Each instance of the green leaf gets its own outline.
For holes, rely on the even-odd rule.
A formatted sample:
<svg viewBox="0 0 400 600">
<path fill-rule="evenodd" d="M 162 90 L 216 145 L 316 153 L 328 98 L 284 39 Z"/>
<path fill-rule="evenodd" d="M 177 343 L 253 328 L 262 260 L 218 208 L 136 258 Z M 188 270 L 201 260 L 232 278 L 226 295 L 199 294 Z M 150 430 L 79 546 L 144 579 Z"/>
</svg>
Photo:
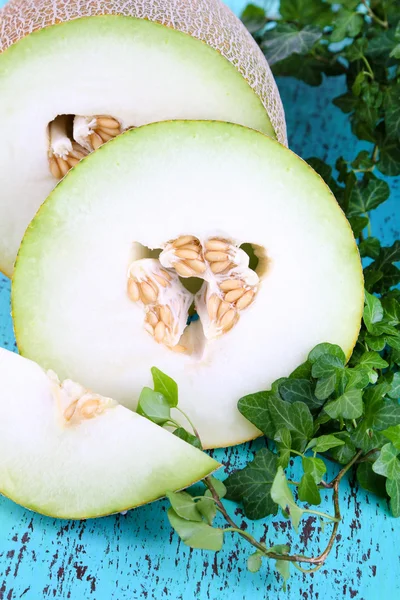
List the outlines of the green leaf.
<svg viewBox="0 0 400 600">
<path fill-rule="evenodd" d="M 369 257 L 374 259 L 378 258 L 380 251 L 381 245 L 379 239 L 372 237 L 368 237 L 359 244 L 359 249 L 361 257 Z"/>
<path fill-rule="evenodd" d="M 224 498 L 227 492 L 227 489 L 224 482 L 211 475 L 207 478 L 209 479 L 217 494 L 220 499 Z"/>
<path fill-rule="evenodd" d="M 396 46 L 396 41 L 394 27 L 389 30 L 383 31 L 378 35 L 374 37 L 369 41 L 368 48 L 366 53 L 368 57 L 377 61 L 382 61 L 385 65 L 389 60 L 390 54 Z"/>
<path fill-rule="evenodd" d="M 299 523 L 304 511 L 295 502 L 292 493 L 288 486 L 285 474 L 281 466 L 279 466 L 276 473 L 270 492 L 272 500 L 281 507 L 282 511 L 286 512 L 289 509 L 289 515 L 295 530 L 297 532 Z"/>
<path fill-rule="evenodd" d="M 388 427 L 400 424 L 400 404 L 396 401 L 392 401 L 387 399 L 384 401 L 382 401 L 380 405 L 377 409 L 373 417 L 372 424 L 373 428 L 377 430 L 383 430 L 388 428 Z"/>
<path fill-rule="evenodd" d="M 363 389 L 369 385 L 370 381 L 370 369 L 359 365 L 355 368 L 351 369 L 347 369 L 344 373 L 346 377 L 347 382 L 345 386 L 345 391 L 348 391 L 352 389 Z"/>
<path fill-rule="evenodd" d="M 271 391 L 266 391 L 247 395 L 241 398 L 238 403 L 238 408 L 241 414 L 258 428 L 268 438 L 273 439 L 277 428 L 276 427 L 271 417 L 269 409 L 269 400 L 277 395 Z"/>
<path fill-rule="evenodd" d="M 226 498 L 232 500 L 243 503 L 244 511 L 247 517 L 251 519 L 259 519 L 271 514 L 276 514 L 278 508 L 271 497 L 271 487 L 277 470 L 278 464 L 277 456 L 271 452 L 266 447 L 256 453 L 253 461 L 249 462 L 245 468 L 237 471 L 230 475 L 225 481 L 227 491 Z"/>
<path fill-rule="evenodd" d="M 361 365 L 369 369 L 382 369 L 388 367 L 388 363 L 375 351 L 368 351 L 364 352 L 358 361 L 359 365 Z"/>
<path fill-rule="evenodd" d="M 321 503 L 321 498 L 319 490 L 317 485 L 312 475 L 308 474 L 304 474 L 301 479 L 300 484 L 298 488 L 298 497 L 302 502 L 306 502 L 310 504 L 317 505 Z"/>
<path fill-rule="evenodd" d="M 269 403 L 269 407 L 271 418 L 275 426 L 276 431 L 286 428 L 291 432 L 293 449 L 299 451 L 303 450 L 308 440 L 312 437 L 313 431 L 313 419 L 309 409 L 303 402 L 299 402 L 289 403 L 276 397 L 271 397 Z"/>
<path fill-rule="evenodd" d="M 365 150 L 361 150 L 358 154 L 356 158 L 352 161 L 351 166 L 355 169 L 366 170 L 371 170 L 374 166 L 374 162 L 369 152 Z"/>
<path fill-rule="evenodd" d="M 350 437 L 350 435 L 346 432 L 339 432 L 334 434 L 341 439 L 345 445 L 332 448 L 330 452 L 330 455 L 341 464 L 347 464 L 355 456 L 356 452 L 356 448 Z"/>
<path fill-rule="evenodd" d="M 250 572 L 255 573 L 259 571 L 262 565 L 262 558 L 261 554 L 257 551 L 256 552 L 250 555 L 247 560 L 247 568 Z"/>
<path fill-rule="evenodd" d="M 355 40 L 354 39 L 353 43 L 347 46 L 344 51 L 344 54 L 348 61 L 351 62 L 362 59 L 365 53 L 368 43 L 366 38 L 359 38 Z"/>
<path fill-rule="evenodd" d="M 290 563 L 289 561 L 281 560 L 276 560 L 275 566 L 277 571 L 279 572 L 283 579 L 284 580 L 283 585 L 283 591 L 286 592 L 287 588 L 287 580 L 289 579 L 290 575 Z"/>
<path fill-rule="evenodd" d="M 388 137 L 388 138 L 382 146 L 380 146 L 379 159 L 377 166 L 381 173 L 385 175 L 391 176 L 395 176 L 400 174 L 400 149 L 398 143 L 394 140 Z"/>
<path fill-rule="evenodd" d="M 400 322 L 400 304 L 396 298 L 390 297 L 386 297 L 381 300 L 384 311 L 384 319 L 388 321 L 392 325 L 398 325 Z"/>
<path fill-rule="evenodd" d="M 174 430 L 173 434 L 186 442 L 197 448 L 201 450 L 203 449 L 201 443 L 201 442 L 198 437 L 185 430 L 185 429 L 181 427 Z"/>
<path fill-rule="evenodd" d="M 248 4 L 242 13 L 241 18 L 242 21 L 250 33 L 254 33 L 264 27 L 267 21 L 264 9 L 253 4 Z"/>
<path fill-rule="evenodd" d="M 400 425 L 394 425 L 382 431 L 382 433 L 386 438 L 390 440 L 395 448 L 400 451 Z"/>
<path fill-rule="evenodd" d="M 298 367 L 289 375 L 289 379 L 310 379 L 311 377 L 312 364 L 311 362 L 307 360 Z"/>
<path fill-rule="evenodd" d="M 358 216 L 354 217 L 349 217 L 349 221 L 353 231 L 354 235 L 356 238 L 360 236 L 361 232 L 368 226 L 369 222 L 369 218 L 366 216 Z"/>
<path fill-rule="evenodd" d="M 309 354 L 308 360 L 313 364 L 324 355 L 327 355 L 338 358 L 341 364 L 344 365 L 346 361 L 346 357 L 342 349 L 338 345 L 327 343 L 321 343 L 314 347 Z"/>
<path fill-rule="evenodd" d="M 345 113 L 350 113 L 354 111 L 358 103 L 358 100 L 352 93 L 348 92 L 333 99 L 333 104 L 339 108 Z"/>
<path fill-rule="evenodd" d="M 336 437 L 332 433 L 327 435 L 323 435 L 317 438 L 313 438 L 309 443 L 306 450 L 311 449 L 317 453 L 322 453 L 335 447 L 340 446 L 345 444 L 344 441 Z"/>
<path fill-rule="evenodd" d="M 314 458 L 306 457 L 302 457 L 302 464 L 304 473 L 312 476 L 316 484 L 320 483 L 324 474 L 326 473 L 326 466 L 323 460 L 319 458 L 313 457 Z"/>
<path fill-rule="evenodd" d="M 196 508 L 199 513 L 206 519 L 207 523 L 211 526 L 216 515 L 217 509 L 214 500 L 207 495 L 196 502 Z"/>
<path fill-rule="evenodd" d="M 372 468 L 374 472 L 390 479 L 400 479 L 400 462 L 397 457 L 399 451 L 390 443 L 384 445 L 381 449 L 380 454 L 377 460 L 373 463 Z"/>
<path fill-rule="evenodd" d="M 303 29 L 299 30 L 296 26 L 286 23 L 278 23 L 275 28 L 266 32 L 261 46 L 265 52 L 268 61 L 270 65 L 283 60 L 293 54 L 306 54 L 322 36 L 322 32 L 316 27 L 307 24 Z"/>
<path fill-rule="evenodd" d="M 309 380 L 303 379 L 294 379 L 288 378 L 279 388 L 280 394 L 285 401 L 294 403 L 295 401 L 304 402 L 311 409 L 319 408 L 323 403 L 314 395 L 313 386 Z"/>
<path fill-rule="evenodd" d="M 392 85 L 387 88 L 385 96 L 385 129 L 389 137 L 393 139 L 400 139 L 400 84 Z M 398 47 L 400 51 L 400 43 Z"/>
<path fill-rule="evenodd" d="M 379 322 L 383 319 L 383 308 L 380 300 L 375 296 L 365 291 L 365 305 L 363 315 L 363 319 L 368 331 L 374 332 L 372 325 Z"/>
<path fill-rule="evenodd" d="M 166 495 L 170 502 L 172 507 L 177 515 L 184 519 L 191 521 L 201 521 L 202 519 L 196 507 L 196 504 L 191 495 L 186 492 L 167 492 Z"/>
<path fill-rule="evenodd" d="M 215 551 L 219 551 L 222 547 L 223 543 L 223 530 L 218 528 L 214 528 L 203 522 L 198 522 L 188 521 L 182 518 L 171 508 L 170 508 L 167 513 L 170 524 L 185 544 L 190 547 L 195 548 Z"/>
<path fill-rule="evenodd" d="M 333 373 L 328 377 L 318 379 L 315 390 L 315 396 L 320 400 L 325 400 L 334 392 L 336 385 L 337 377 L 337 373 Z"/>
<path fill-rule="evenodd" d="M 147 387 L 144 387 L 140 395 L 137 409 L 137 413 L 145 417 L 159 425 L 164 425 L 170 418 L 170 406 L 166 398 L 161 393 L 154 391 Z"/>
<path fill-rule="evenodd" d="M 393 379 L 391 383 L 391 387 L 389 392 L 388 393 L 389 397 L 397 400 L 398 399 L 400 398 L 400 371 L 394 373 Z"/>
<path fill-rule="evenodd" d="M 400 517 L 400 479 L 387 479 L 386 484 L 386 490 L 391 499 L 390 504 L 391 510 L 394 517 Z"/>
<path fill-rule="evenodd" d="M 322 83 L 322 74 L 324 71 L 325 65 L 318 59 L 310 55 L 303 56 L 298 54 L 294 54 L 274 64 L 272 68 L 273 72 L 276 76 L 292 76 L 307 83 L 308 85 L 317 86 Z"/>
<path fill-rule="evenodd" d="M 292 440 L 290 432 L 288 429 L 284 428 L 277 431 L 275 435 L 274 439 L 276 443 L 279 454 L 278 464 L 284 468 L 288 466 L 290 458 L 290 452 L 292 444 Z"/>
<path fill-rule="evenodd" d="M 298 22 L 302 24 L 311 24 L 323 27 L 329 25 L 334 17 L 334 14 L 330 8 L 325 3 L 320 0 L 314 0 L 311 2 L 308 0 L 281 0 L 279 8 L 279 11 L 283 19 L 287 21 Z"/>
<path fill-rule="evenodd" d="M 153 377 L 154 387 L 154 391 L 162 394 L 167 400 L 171 408 L 178 406 L 178 386 L 176 382 L 170 377 L 155 367 L 151 367 L 151 372 Z"/>
<path fill-rule="evenodd" d="M 332 418 L 336 419 L 340 417 L 347 419 L 356 419 L 362 415 L 363 411 L 362 391 L 357 389 L 352 389 L 347 391 L 337 399 L 329 402 L 324 408 L 325 412 Z"/>
<path fill-rule="evenodd" d="M 323 355 L 315 361 L 312 368 L 312 376 L 315 378 L 326 378 L 336 374 L 340 370 L 344 368 L 344 362 L 339 358 L 335 356 L 329 355 Z"/>
<path fill-rule="evenodd" d="M 336 20 L 334 26 L 330 39 L 331 43 L 342 41 L 346 37 L 356 37 L 360 32 L 363 26 L 363 17 L 359 14 L 345 8 L 341 8 L 337 14 Z"/>
<path fill-rule="evenodd" d="M 365 213 L 376 208 L 388 199 L 390 194 L 390 190 L 389 186 L 386 182 L 371 175 L 370 178 L 366 186 L 362 183 L 357 184 L 353 189 L 350 198 L 348 214 L 350 216 L 354 216 Z"/>
<path fill-rule="evenodd" d="M 367 462 L 362 462 L 364 463 L 359 464 L 357 470 L 357 479 L 360 485 L 365 489 L 381 497 L 386 497 L 385 484 L 385 480 L 382 476 L 377 474 L 373 471 L 371 463 Z"/>
</svg>

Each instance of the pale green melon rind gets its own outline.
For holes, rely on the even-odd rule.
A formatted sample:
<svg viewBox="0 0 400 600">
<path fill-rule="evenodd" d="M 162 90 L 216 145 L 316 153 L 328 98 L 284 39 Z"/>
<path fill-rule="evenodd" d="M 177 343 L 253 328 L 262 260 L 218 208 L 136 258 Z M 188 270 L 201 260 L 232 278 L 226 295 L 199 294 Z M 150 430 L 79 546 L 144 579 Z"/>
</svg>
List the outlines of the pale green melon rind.
<svg viewBox="0 0 400 600">
<path fill-rule="evenodd" d="M 55 368 L 61 371 L 61 377 L 68 376 L 62 372 L 62 365 L 51 365 L 42 346 L 36 347 L 32 342 L 35 338 L 34 310 L 35 288 L 40 280 L 40 260 L 48 248 L 50 253 L 58 227 L 63 227 L 65 216 L 73 207 L 73 201 L 77 202 L 75 210 L 79 211 L 80 195 L 66 193 L 70 188 L 73 193 L 83 185 L 85 174 L 90 172 L 91 164 L 95 169 L 109 168 L 112 163 L 114 168 L 118 168 L 118 156 L 130 156 L 133 161 L 135 152 L 140 153 L 141 144 L 158 144 L 162 137 L 179 135 L 179 130 L 206 137 L 208 131 L 211 139 L 219 132 L 221 136 L 227 136 L 231 144 L 236 143 L 240 146 L 255 143 L 257 148 L 265 148 L 265 159 L 280 165 L 284 164 L 287 174 L 295 173 L 296 184 L 300 186 L 312 186 L 313 190 L 318 189 L 318 196 L 324 199 L 319 209 L 314 199 L 313 210 L 320 210 L 321 217 L 337 224 L 336 233 L 340 258 L 354 273 L 353 281 L 355 314 L 353 328 L 343 349 L 348 359 L 357 340 L 364 304 L 364 279 L 358 249 L 349 223 L 331 191 L 320 176 L 303 160 L 278 142 L 260 133 L 242 126 L 212 121 L 168 121 L 160 123 L 153 123 L 124 133 L 117 139 L 110 141 L 71 170 L 62 183 L 58 185 L 40 208 L 27 230 L 18 253 L 13 279 L 12 294 L 12 311 L 14 318 L 16 340 L 21 354 L 28 356 L 47 368 Z M 118 154 L 114 149 L 118 143 Z"/>
<path fill-rule="evenodd" d="M 81 41 L 100 38 L 105 45 L 114 38 L 120 42 L 123 38 L 145 40 L 147 44 L 164 44 L 176 50 L 178 60 L 180 55 L 196 64 L 203 62 L 209 78 L 218 81 L 226 81 L 227 95 L 232 105 L 246 106 L 246 125 L 275 138 L 275 133 L 267 113 L 261 101 L 249 84 L 228 60 L 206 43 L 185 33 L 152 21 L 116 15 L 86 17 L 46 27 L 30 34 L 7 48 L 0 56 L 0 91 L 6 89 L 8 79 L 18 77 L 18 69 L 25 66 L 26 61 L 45 59 L 50 50 L 53 53 L 61 49 L 68 53 L 68 46 L 79 52 Z"/>
</svg>

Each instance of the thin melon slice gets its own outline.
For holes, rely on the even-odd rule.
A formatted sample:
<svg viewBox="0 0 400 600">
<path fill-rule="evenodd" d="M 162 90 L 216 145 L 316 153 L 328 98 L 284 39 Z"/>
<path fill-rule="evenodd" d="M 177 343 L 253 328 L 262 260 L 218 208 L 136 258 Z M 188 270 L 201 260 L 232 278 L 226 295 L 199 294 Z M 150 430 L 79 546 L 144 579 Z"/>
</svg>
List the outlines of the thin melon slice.
<svg viewBox="0 0 400 600">
<path fill-rule="evenodd" d="M 161 497 L 169 490 L 184 488 L 207 475 L 219 466 L 215 460 L 150 421 L 106 398 L 85 389 L 71 381 L 59 382 L 54 373 L 45 373 L 38 365 L 4 349 L 0 349 L 1 412 L 0 427 L 0 492 L 20 504 L 35 511 L 54 517 L 79 519 L 101 516 L 129 509 Z"/>
<path fill-rule="evenodd" d="M 13 280 L 12 297 L 16 337 L 21 352 L 43 365 L 134 408 L 141 387 L 149 383 L 149 369 L 153 363 L 179 383 L 182 408 L 191 415 L 205 447 L 233 445 L 256 436 L 258 432 L 236 409 L 239 397 L 268 387 L 276 379 L 289 374 L 318 342 L 338 343 L 349 356 L 358 335 L 363 304 L 363 279 L 359 255 L 349 224 L 325 183 L 306 163 L 276 141 L 253 130 L 227 123 L 176 121 L 148 125 L 126 133 L 102 147 L 75 167 L 51 194 L 29 227 L 20 249 Z M 252 265 L 242 245 L 250 243 L 252 259 Z M 199 318 L 193 317 L 193 305 Z"/>
<path fill-rule="evenodd" d="M 89 2 L 53 0 L 11 0 L 0 13 L 0 127 L 2 134 L 0 149 L 0 187 L 3 193 L 0 208 L 0 269 L 10 276 L 18 247 L 26 227 L 40 205 L 61 177 L 86 154 L 127 128 L 167 119 L 208 119 L 230 121 L 258 129 L 285 142 L 286 138 L 283 110 L 275 83 L 264 56 L 242 24 L 219 0 L 146 0 Z"/>
</svg>

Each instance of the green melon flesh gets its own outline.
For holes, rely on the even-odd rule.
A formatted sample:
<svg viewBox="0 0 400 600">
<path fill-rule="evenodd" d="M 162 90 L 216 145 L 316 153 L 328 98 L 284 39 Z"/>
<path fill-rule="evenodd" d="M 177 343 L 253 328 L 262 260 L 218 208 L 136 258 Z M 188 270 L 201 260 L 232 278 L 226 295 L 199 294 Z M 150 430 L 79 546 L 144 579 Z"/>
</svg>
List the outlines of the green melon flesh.
<svg viewBox="0 0 400 600">
<path fill-rule="evenodd" d="M 0 205 L 0 270 L 11 276 L 17 250 L 27 225 L 56 182 L 49 170 L 48 159 L 49 144 L 47 126 L 58 115 L 113 115 L 126 126 L 138 126 L 156 121 L 172 119 L 211 119 L 229 121 L 246 125 L 274 136 L 270 120 L 260 100 L 248 83 L 230 62 L 206 44 L 186 34 L 150 21 L 120 16 L 105 16 L 84 18 L 45 28 L 22 39 L 0 54 L 0 129 L 2 133 L 0 148 L 0 187 L 2 194 Z"/>
<path fill-rule="evenodd" d="M 81 519 L 100 516 L 126 510 L 161 497 L 168 491 L 184 488 L 218 468 L 216 461 L 155 424 L 119 405 L 112 406 L 96 417 L 77 423 L 66 423 L 60 408 L 59 390 L 43 370 L 36 364 L 6 350 L 0 348 L 0 380 L 1 384 L 0 403 L 0 492 L 25 507 L 53 517 Z"/>
<path fill-rule="evenodd" d="M 237 412 L 237 401 L 242 395 L 268 388 L 275 379 L 286 376 L 306 358 L 309 351 L 319 342 L 338 343 L 349 356 L 357 338 L 363 306 L 363 277 L 358 251 L 349 224 L 323 180 L 302 160 L 274 140 L 250 129 L 225 123 L 179 121 L 149 125 L 127 132 L 81 162 L 50 195 L 27 230 L 17 260 L 12 293 L 16 336 L 21 353 L 58 372 L 134 408 L 142 386 L 149 384 L 149 368 L 155 364 L 179 383 L 182 408 L 191 415 L 206 448 L 236 444 L 256 436 L 258 431 Z M 260 275 L 261 283 L 255 302 L 241 315 L 239 323 L 228 333 L 215 340 L 206 341 L 202 355 L 176 354 L 155 342 L 143 327 L 143 310 L 130 301 L 126 293 L 127 269 L 135 257 L 134 242 L 155 249 L 185 233 L 204 238 L 216 235 L 264 247 L 269 265 Z M 189 328 L 202 329 L 198 321 Z"/>
</svg>

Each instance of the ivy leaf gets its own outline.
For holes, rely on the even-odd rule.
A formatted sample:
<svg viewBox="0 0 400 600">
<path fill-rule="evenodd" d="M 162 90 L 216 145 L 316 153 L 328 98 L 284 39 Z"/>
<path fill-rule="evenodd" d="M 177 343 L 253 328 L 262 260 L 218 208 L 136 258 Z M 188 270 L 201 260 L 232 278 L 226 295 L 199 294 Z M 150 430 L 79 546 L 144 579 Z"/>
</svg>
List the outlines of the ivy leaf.
<svg viewBox="0 0 400 600">
<path fill-rule="evenodd" d="M 338 345 L 327 343 L 321 343 L 314 347 L 309 354 L 308 359 L 313 365 L 320 357 L 327 355 L 338 358 L 341 364 L 344 365 L 346 361 L 346 357 L 342 349 Z"/>
<path fill-rule="evenodd" d="M 297 532 L 299 523 L 304 511 L 295 502 L 292 493 L 288 486 L 285 474 L 281 466 L 278 467 L 270 492 L 272 500 L 281 507 L 282 511 L 286 512 L 289 509 L 289 515 L 294 528 Z"/>
<path fill-rule="evenodd" d="M 312 410 L 320 407 L 323 403 L 314 395 L 313 386 L 309 380 L 303 379 L 294 379 L 288 378 L 279 388 L 279 392 L 283 399 L 288 402 L 294 402 L 296 401 L 303 402 Z"/>
<path fill-rule="evenodd" d="M 388 86 L 385 97 L 385 128 L 387 135 L 393 139 L 400 139 L 400 84 Z M 400 51 L 400 43 L 398 47 Z M 400 58 L 399 54 L 398 58 Z"/>
<path fill-rule="evenodd" d="M 400 479 L 387 479 L 386 484 L 386 490 L 391 499 L 390 504 L 391 510 L 394 517 L 400 517 Z"/>
<path fill-rule="evenodd" d="M 201 450 L 203 449 L 201 443 L 201 442 L 198 437 L 185 430 L 185 429 L 181 427 L 174 430 L 173 434 L 186 442 L 197 448 Z"/>
<path fill-rule="evenodd" d="M 285 23 L 278 23 L 275 28 L 266 32 L 261 47 L 265 52 L 268 61 L 270 65 L 283 60 L 288 57 L 294 54 L 306 54 L 322 36 L 322 32 L 316 27 L 307 24 L 303 29 L 299 30 L 296 26 Z"/>
<path fill-rule="evenodd" d="M 346 371 L 343 371 L 346 379 L 345 392 L 353 389 L 363 389 L 369 385 L 370 381 L 370 369 L 358 365 L 355 369 L 346 369 Z"/>
<path fill-rule="evenodd" d="M 312 364 L 309 360 L 307 360 L 298 367 L 289 375 L 289 379 L 295 379 L 310 380 L 311 376 Z"/>
<path fill-rule="evenodd" d="M 349 221 L 353 231 L 355 237 L 358 238 L 363 230 L 368 226 L 369 222 L 369 218 L 366 216 L 357 216 L 355 217 L 349 217 Z"/>
<path fill-rule="evenodd" d="M 300 22 L 302 24 L 313 24 L 322 27 L 330 25 L 334 17 L 334 14 L 330 8 L 325 3 L 320 0 L 314 0 L 311 2 L 308 0 L 281 0 L 279 8 L 279 12 L 284 20 Z"/>
<path fill-rule="evenodd" d="M 144 387 L 139 397 L 137 413 L 147 418 L 158 425 L 164 425 L 170 418 L 170 407 L 169 403 L 163 394 L 152 390 L 148 387 Z"/>
<path fill-rule="evenodd" d="M 349 433 L 345 432 L 339 432 L 334 435 L 340 438 L 344 443 L 344 445 L 332 448 L 330 452 L 330 455 L 341 464 L 347 464 L 355 456 L 356 452 L 356 448 L 350 437 Z"/>
<path fill-rule="evenodd" d="M 318 379 L 315 390 L 315 396 L 320 400 L 325 400 L 335 391 L 337 377 L 336 373 L 332 373 L 330 376 Z"/>
<path fill-rule="evenodd" d="M 262 565 L 262 558 L 261 554 L 257 551 L 249 556 L 247 560 L 247 568 L 250 572 L 255 573 L 259 571 Z"/>
<path fill-rule="evenodd" d="M 312 376 L 315 378 L 326 378 L 336 374 L 340 370 L 344 368 L 344 362 L 339 358 L 335 356 L 329 355 L 321 355 L 314 363 L 312 369 Z"/>
<path fill-rule="evenodd" d="M 267 21 L 264 9 L 253 4 L 248 4 L 242 13 L 241 18 L 242 21 L 250 33 L 254 33 L 258 31 L 263 28 Z"/>
<path fill-rule="evenodd" d="M 306 448 L 306 450 L 311 449 L 317 453 L 322 453 L 335 447 L 340 446 L 346 443 L 332 434 L 327 435 L 323 435 L 317 438 L 313 438 L 309 443 Z"/>
<path fill-rule="evenodd" d="M 325 412 L 332 418 L 336 419 L 340 417 L 347 419 L 356 419 L 362 415 L 363 411 L 362 391 L 358 389 L 352 389 L 347 391 L 337 399 L 329 402 L 324 408 Z"/>
<path fill-rule="evenodd" d="M 350 197 L 348 213 L 349 216 L 354 216 L 365 213 L 377 207 L 388 199 L 390 194 L 390 189 L 388 184 L 384 181 L 370 174 L 369 180 L 367 184 L 359 183 L 352 190 Z"/>
<path fill-rule="evenodd" d="M 224 498 L 226 496 L 227 490 L 225 483 L 215 477 L 211 475 L 208 478 L 213 486 L 215 491 L 220 499 Z"/>
<path fill-rule="evenodd" d="M 374 259 L 378 258 L 380 251 L 381 246 L 380 242 L 377 238 L 373 237 L 368 237 L 359 244 L 359 249 L 361 257 L 369 257 Z"/>
<path fill-rule="evenodd" d="M 313 431 L 313 419 L 309 409 L 303 402 L 299 402 L 289 403 L 276 397 L 271 397 L 269 403 L 269 407 L 271 418 L 275 426 L 276 431 L 282 429 L 287 428 L 291 433 L 293 449 L 301 452 L 304 448 L 308 440 L 312 437 Z"/>
<path fill-rule="evenodd" d="M 303 81 L 309 85 L 316 86 L 320 85 L 322 82 L 322 75 L 326 66 L 319 60 L 311 55 L 304 55 L 294 54 L 280 61 L 272 66 L 273 73 L 277 76 L 292 76 Z"/>
<path fill-rule="evenodd" d="M 388 136 L 384 143 L 380 147 L 379 160 L 377 164 L 378 169 L 385 175 L 390 176 L 395 176 L 400 174 L 400 149 L 398 144 L 396 140 L 393 140 Z"/>
<path fill-rule="evenodd" d="M 217 511 L 215 503 L 211 497 L 205 495 L 205 497 L 196 502 L 196 508 L 199 513 L 206 519 L 207 523 L 211 526 L 216 515 Z"/>
<path fill-rule="evenodd" d="M 400 425 L 394 425 L 396 426 L 391 426 L 388 428 L 382 431 L 382 433 L 386 438 L 390 440 L 394 447 L 399 451 L 400 451 Z"/>
<path fill-rule="evenodd" d="M 374 472 L 390 479 L 400 479 L 400 462 L 397 457 L 398 450 L 390 443 L 384 445 L 381 449 L 380 454 L 378 458 L 373 464 L 372 468 Z"/>
<path fill-rule="evenodd" d="M 359 14 L 351 10 L 345 8 L 341 8 L 338 13 L 330 39 L 331 42 L 340 42 L 346 37 L 356 37 L 360 32 L 363 26 L 363 17 Z"/>
<path fill-rule="evenodd" d="M 375 296 L 365 291 L 365 305 L 363 315 L 363 319 L 366 326 L 369 331 L 373 332 L 374 330 L 372 326 L 382 320 L 384 313 L 382 305 L 380 300 Z"/>
<path fill-rule="evenodd" d="M 304 474 L 301 479 L 300 484 L 298 488 L 298 497 L 302 502 L 306 502 L 310 504 L 317 505 L 321 503 L 321 498 L 319 490 L 317 485 L 312 475 L 308 474 Z"/>
<path fill-rule="evenodd" d="M 277 431 L 274 439 L 276 443 L 279 454 L 278 464 L 284 468 L 288 466 L 290 458 L 290 452 L 292 444 L 292 440 L 290 432 L 288 429 L 284 428 Z"/>
<path fill-rule="evenodd" d="M 287 588 L 287 580 L 289 579 L 290 575 L 290 565 L 289 561 L 281 560 L 276 560 L 276 561 L 275 565 L 276 569 L 282 577 L 284 581 L 283 584 L 283 591 L 286 592 Z"/>
<path fill-rule="evenodd" d="M 315 457 L 311 458 L 307 457 L 302 457 L 302 464 L 304 473 L 310 475 L 314 480 L 316 484 L 320 483 L 324 474 L 326 473 L 326 466 L 323 460 Z"/>
<path fill-rule="evenodd" d="M 153 378 L 154 387 L 154 391 L 162 394 L 167 400 L 171 408 L 178 406 L 178 386 L 176 382 L 170 377 L 155 367 L 151 367 L 151 371 Z"/>
<path fill-rule="evenodd" d="M 395 373 L 394 374 L 391 384 L 391 388 L 388 392 L 389 397 L 397 400 L 398 399 L 400 398 L 400 371 L 399 371 Z"/>
<path fill-rule="evenodd" d="M 358 361 L 358 364 L 369 369 L 382 369 L 388 367 L 388 363 L 377 353 L 379 352 L 371 351 L 367 351 L 362 354 Z"/>
<path fill-rule="evenodd" d="M 238 408 L 241 414 L 258 428 L 268 438 L 273 439 L 276 431 L 276 427 L 271 417 L 269 409 L 269 402 L 270 398 L 275 397 L 275 393 L 271 391 L 266 391 L 247 395 L 241 398 L 238 403 Z"/>
<path fill-rule="evenodd" d="M 203 522 L 191 521 L 186 520 L 179 516 L 177 514 L 171 507 L 167 513 L 168 518 L 171 525 L 183 542 L 189 547 L 194 548 L 216 551 L 218 551 L 222 548 L 223 542 L 223 530 L 218 528 L 214 528 Z"/>
<path fill-rule="evenodd" d="M 166 496 L 170 502 L 172 507 L 177 515 L 182 518 L 191 521 L 202 521 L 201 515 L 199 513 L 196 507 L 196 504 L 191 495 L 186 492 L 167 492 Z"/>
<path fill-rule="evenodd" d="M 271 496 L 271 487 L 277 470 L 278 464 L 277 456 L 271 452 L 266 447 L 257 452 L 253 460 L 244 469 L 236 471 L 225 480 L 226 490 L 227 488 L 226 498 L 232 500 L 243 503 L 244 511 L 247 517 L 251 519 L 259 519 L 271 514 L 276 514 L 277 507 Z"/>
<path fill-rule="evenodd" d="M 367 490 L 381 497 L 386 497 L 385 484 L 385 478 L 377 474 L 373 471 L 371 463 L 367 462 L 362 462 L 364 463 L 359 464 L 357 470 L 357 480 L 362 487 Z"/>
</svg>

